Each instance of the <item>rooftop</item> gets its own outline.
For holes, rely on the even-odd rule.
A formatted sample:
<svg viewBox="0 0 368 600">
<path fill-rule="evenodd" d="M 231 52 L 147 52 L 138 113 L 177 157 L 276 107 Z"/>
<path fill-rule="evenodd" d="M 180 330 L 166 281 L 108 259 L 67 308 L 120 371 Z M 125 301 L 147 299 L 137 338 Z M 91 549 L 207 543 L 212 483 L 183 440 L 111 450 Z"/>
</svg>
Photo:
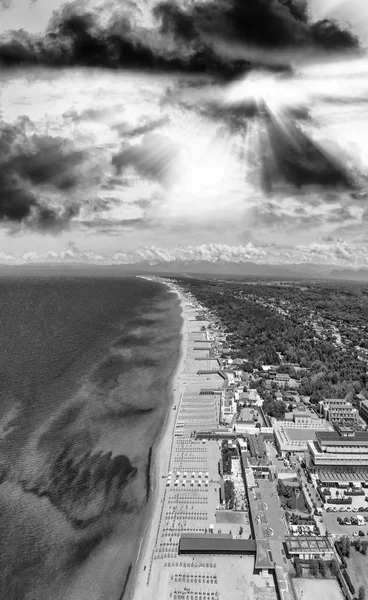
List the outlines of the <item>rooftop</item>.
<svg viewBox="0 0 368 600">
<path fill-rule="evenodd" d="M 285 430 L 290 440 L 295 441 L 306 441 L 313 440 L 316 438 L 316 434 L 318 430 L 314 429 L 300 428 L 285 428 Z"/>
<path fill-rule="evenodd" d="M 256 541 L 251 539 L 233 538 L 229 535 L 222 535 L 224 536 L 209 534 L 196 535 L 194 534 L 187 534 L 181 536 L 179 543 L 179 554 L 188 554 L 197 553 L 210 554 L 214 553 L 251 554 L 255 554 L 256 550 Z"/>
<path fill-rule="evenodd" d="M 368 432 L 362 431 L 356 432 L 352 435 L 348 437 L 342 436 L 337 432 L 318 431 L 316 434 L 316 438 L 321 445 L 347 445 L 345 446 L 368 445 Z"/>
<path fill-rule="evenodd" d="M 331 552 L 332 550 L 331 546 L 327 538 L 322 536 L 304 536 L 292 537 L 290 536 L 285 538 L 285 542 L 289 553 L 291 554 L 296 553 L 318 553 Z"/>
</svg>

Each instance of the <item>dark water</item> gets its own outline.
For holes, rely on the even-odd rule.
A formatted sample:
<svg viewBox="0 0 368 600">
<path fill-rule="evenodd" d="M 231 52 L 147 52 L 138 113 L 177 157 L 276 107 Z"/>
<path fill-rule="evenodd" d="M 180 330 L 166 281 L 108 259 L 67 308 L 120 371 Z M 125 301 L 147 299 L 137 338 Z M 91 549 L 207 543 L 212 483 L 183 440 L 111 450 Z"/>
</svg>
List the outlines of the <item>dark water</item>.
<svg viewBox="0 0 368 600">
<path fill-rule="evenodd" d="M 150 450 L 164 420 L 170 395 L 170 382 L 179 357 L 181 317 L 178 299 L 162 285 L 133 278 L 61 277 L 11 277 L 0 280 L 0 597 L 9 600 L 103 600 L 119 600 L 129 567 L 134 557 L 144 522 L 149 474 Z"/>
</svg>

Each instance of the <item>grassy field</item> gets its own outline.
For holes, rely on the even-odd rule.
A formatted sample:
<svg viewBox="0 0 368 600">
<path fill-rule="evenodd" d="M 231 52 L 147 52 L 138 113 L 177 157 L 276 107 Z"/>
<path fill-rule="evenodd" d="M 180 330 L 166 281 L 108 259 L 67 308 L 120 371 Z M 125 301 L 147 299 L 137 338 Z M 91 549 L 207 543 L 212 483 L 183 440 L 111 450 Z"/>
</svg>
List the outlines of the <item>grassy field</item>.
<svg viewBox="0 0 368 600">
<path fill-rule="evenodd" d="M 348 568 L 347 570 L 351 580 L 356 590 L 357 595 L 359 588 L 362 584 L 366 591 L 368 588 L 368 555 L 365 556 L 353 547 L 351 548 L 350 558 L 346 558 Z"/>
</svg>

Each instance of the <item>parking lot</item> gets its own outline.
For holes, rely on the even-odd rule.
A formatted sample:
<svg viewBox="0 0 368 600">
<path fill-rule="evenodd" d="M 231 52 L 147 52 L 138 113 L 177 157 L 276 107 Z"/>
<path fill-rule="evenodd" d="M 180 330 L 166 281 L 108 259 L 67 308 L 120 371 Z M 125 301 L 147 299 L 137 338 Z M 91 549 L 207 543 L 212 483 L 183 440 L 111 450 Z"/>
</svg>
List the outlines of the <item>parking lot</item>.
<svg viewBox="0 0 368 600">
<path fill-rule="evenodd" d="M 368 522 L 364 525 L 343 525 L 338 523 L 337 518 L 339 517 L 342 519 L 355 517 L 358 515 L 368 518 L 368 512 L 358 513 L 350 512 L 329 512 L 323 511 L 323 519 L 326 526 L 326 530 L 333 535 L 347 535 L 352 536 L 353 532 L 356 531 L 362 530 L 368 539 Z"/>
</svg>

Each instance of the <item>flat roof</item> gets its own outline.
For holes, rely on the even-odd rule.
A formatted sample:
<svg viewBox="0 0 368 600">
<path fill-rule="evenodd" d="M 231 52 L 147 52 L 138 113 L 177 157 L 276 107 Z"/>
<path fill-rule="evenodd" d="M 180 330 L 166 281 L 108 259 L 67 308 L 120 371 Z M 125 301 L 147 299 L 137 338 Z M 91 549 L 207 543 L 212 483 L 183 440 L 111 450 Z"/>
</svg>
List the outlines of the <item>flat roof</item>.
<svg viewBox="0 0 368 600">
<path fill-rule="evenodd" d="M 289 553 L 311 553 L 318 552 L 322 553 L 325 552 L 332 551 L 332 548 L 327 538 L 322 536 L 298 536 L 294 537 L 288 536 L 285 540 L 287 547 Z"/>
<path fill-rule="evenodd" d="M 210 554 L 214 553 L 219 554 L 225 553 L 236 554 L 256 554 L 256 544 L 255 540 L 243 539 L 239 538 L 235 539 L 230 537 L 221 537 L 210 534 L 207 535 L 199 536 L 182 535 L 179 542 L 179 554 L 189 554 L 193 553 Z"/>
<path fill-rule="evenodd" d="M 286 427 L 284 428 L 289 438 L 294 441 L 297 440 L 307 441 L 316 439 L 316 432 L 319 431 L 315 429 L 301 428 L 292 428 Z"/>
<path fill-rule="evenodd" d="M 317 430 L 316 437 L 321 444 L 345 445 L 368 444 L 368 432 L 356 432 L 352 435 L 348 437 L 341 436 L 338 432 L 318 431 Z"/>
</svg>

